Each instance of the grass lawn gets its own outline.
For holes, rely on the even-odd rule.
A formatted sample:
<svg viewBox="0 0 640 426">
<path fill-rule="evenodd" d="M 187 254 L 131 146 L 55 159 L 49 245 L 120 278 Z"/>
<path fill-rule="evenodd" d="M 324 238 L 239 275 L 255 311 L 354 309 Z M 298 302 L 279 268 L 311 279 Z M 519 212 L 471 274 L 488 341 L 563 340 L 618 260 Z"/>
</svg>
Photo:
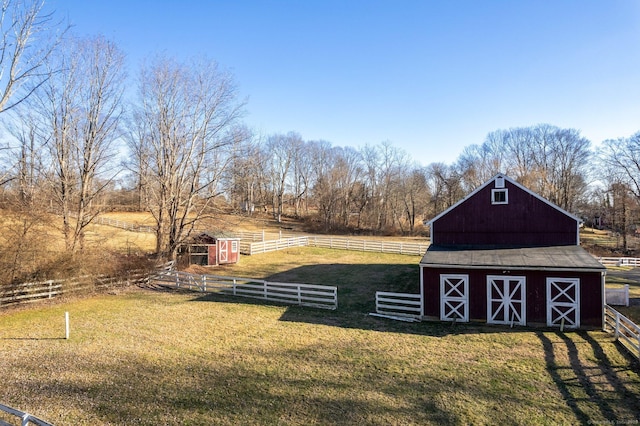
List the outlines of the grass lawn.
<svg viewBox="0 0 640 426">
<path fill-rule="evenodd" d="M 134 289 L 115 295 L 102 295 L 15 310 L 0 311 L 0 402 L 33 414 L 58 425 L 106 424 L 229 424 L 373 424 L 578 424 L 637 421 L 640 410 L 640 381 L 638 363 L 630 359 L 607 335 L 599 331 L 562 333 L 544 329 L 514 329 L 467 324 L 405 323 L 370 317 L 375 290 L 417 292 L 417 257 L 345 252 L 297 247 L 288 251 L 242 258 L 240 264 L 218 271 L 222 274 L 337 285 L 340 308 L 336 311 L 273 305 L 246 299 L 183 292 Z M 64 312 L 71 313 L 71 339 L 64 341 Z"/>
</svg>

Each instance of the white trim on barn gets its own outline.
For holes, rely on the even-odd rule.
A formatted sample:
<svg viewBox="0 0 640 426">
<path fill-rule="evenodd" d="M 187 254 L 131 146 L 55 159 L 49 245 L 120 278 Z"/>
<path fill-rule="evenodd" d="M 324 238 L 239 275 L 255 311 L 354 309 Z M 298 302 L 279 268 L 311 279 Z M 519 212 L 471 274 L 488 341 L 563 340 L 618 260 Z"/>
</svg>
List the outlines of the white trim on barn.
<svg viewBox="0 0 640 426">
<path fill-rule="evenodd" d="M 441 300 L 440 319 L 443 321 L 456 321 L 469 322 L 469 276 L 461 274 L 440 274 L 440 290 Z"/>
<path fill-rule="evenodd" d="M 487 275 L 487 323 L 492 324 L 521 325 L 526 326 L 526 277 L 522 276 L 505 276 Z"/>
<path fill-rule="evenodd" d="M 547 277 L 546 281 L 547 285 L 547 326 L 565 326 L 571 328 L 580 328 L 580 280 L 577 278 L 561 278 Z"/>
</svg>

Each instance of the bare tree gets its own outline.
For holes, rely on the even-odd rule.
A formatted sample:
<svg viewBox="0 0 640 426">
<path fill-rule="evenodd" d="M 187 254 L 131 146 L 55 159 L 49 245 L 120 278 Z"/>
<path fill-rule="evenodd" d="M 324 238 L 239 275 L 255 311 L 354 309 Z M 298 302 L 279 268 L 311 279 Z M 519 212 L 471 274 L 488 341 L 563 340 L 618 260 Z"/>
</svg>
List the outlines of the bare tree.
<svg viewBox="0 0 640 426">
<path fill-rule="evenodd" d="M 51 77 L 51 70 L 47 65 L 48 60 L 59 43 L 66 28 L 61 29 L 60 24 L 54 21 L 54 15 L 45 11 L 44 6 L 44 0 L 3 0 L 0 15 L 0 112 L 11 109 L 29 97 L 39 87 Z"/>
<path fill-rule="evenodd" d="M 416 165 L 412 167 L 407 167 L 401 171 L 402 175 L 400 183 L 400 193 L 403 202 L 405 218 L 408 224 L 410 234 L 414 234 L 416 229 L 417 221 L 421 216 L 424 220 L 430 196 L 426 176 L 424 169 Z"/>
<path fill-rule="evenodd" d="M 54 20 L 54 14 L 44 11 L 44 0 L 2 0 L 0 12 L 0 113 L 10 110 L 19 105 L 28 98 L 45 82 L 51 77 L 51 70 L 47 65 L 48 60 L 57 47 L 66 29 Z M 0 171 L 0 186 L 4 185 L 13 180 L 19 178 L 19 172 L 15 169 L 21 165 L 7 161 L 13 156 L 9 155 L 3 156 L 4 169 Z M 0 151 L 10 153 L 17 148 L 8 145 L 0 147 Z"/>
<path fill-rule="evenodd" d="M 613 175 L 621 182 L 626 183 L 636 199 L 640 200 L 640 131 L 627 138 L 612 139 L 604 141 L 598 153 L 600 161 L 603 165 L 603 169 L 608 175 Z"/>
<path fill-rule="evenodd" d="M 293 173 L 293 168 L 294 160 L 298 154 L 302 144 L 302 140 L 299 134 L 292 132 L 285 135 L 281 134 L 272 135 L 267 139 L 266 150 L 269 156 L 269 160 L 267 166 L 270 176 L 270 181 L 273 197 L 273 215 L 277 222 L 281 222 L 285 200 L 285 193 L 289 184 L 290 175 Z"/>
<path fill-rule="evenodd" d="M 63 51 L 50 63 L 50 70 L 59 69 L 43 86 L 37 97 L 37 107 L 42 119 L 40 126 L 42 137 L 48 139 L 47 145 L 51 164 L 51 183 L 56 202 L 63 219 L 63 232 L 68 250 L 73 251 L 83 248 L 85 229 L 99 212 L 93 201 L 111 181 L 117 172 L 107 168 L 114 156 L 113 143 L 119 136 L 119 124 L 122 112 L 122 95 L 124 88 L 124 55 L 115 44 L 101 37 L 87 39 L 70 38 Z"/>
<path fill-rule="evenodd" d="M 474 145 L 466 148 L 458 159 L 457 168 L 462 180 L 463 189 L 468 192 L 498 172 L 503 172 L 511 176 L 524 185 L 567 210 L 574 209 L 582 194 L 586 189 L 588 164 L 591 156 L 590 141 L 580 135 L 580 131 L 573 129 L 563 129 L 546 124 L 539 124 L 534 126 L 490 132 L 482 146 Z"/>
<path fill-rule="evenodd" d="M 220 185 L 224 170 L 230 164 L 235 138 L 234 127 L 241 114 L 243 103 L 236 100 L 236 89 L 232 77 L 218 68 L 215 62 L 206 60 L 185 64 L 163 57 L 158 57 L 142 69 L 140 80 L 140 103 L 138 117 L 145 121 L 146 133 L 140 135 L 138 142 L 140 151 L 146 153 L 140 157 L 149 163 L 143 168 L 147 171 L 148 197 L 146 203 L 156 222 L 156 251 L 174 259 L 178 248 L 189 235 L 214 198 L 221 193 Z"/>
</svg>

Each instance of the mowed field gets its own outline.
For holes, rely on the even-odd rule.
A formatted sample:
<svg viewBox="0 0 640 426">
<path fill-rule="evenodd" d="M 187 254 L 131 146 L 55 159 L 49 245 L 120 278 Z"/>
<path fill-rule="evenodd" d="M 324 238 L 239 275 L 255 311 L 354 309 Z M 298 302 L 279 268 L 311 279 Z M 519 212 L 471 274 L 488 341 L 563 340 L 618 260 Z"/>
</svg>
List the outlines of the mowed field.
<svg viewBox="0 0 640 426">
<path fill-rule="evenodd" d="M 339 286 L 339 309 L 334 311 L 269 304 L 254 300 L 150 288 L 131 288 L 116 294 L 100 295 L 25 308 L 0 311 L 0 402 L 33 414 L 58 425 L 111 424 L 275 425 L 352 424 L 384 425 L 465 424 L 597 424 L 630 423 L 640 420 L 640 367 L 607 334 L 598 331 L 561 333 L 557 330 L 492 327 L 471 324 L 405 323 L 372 317 L 375 290 L 418 292 L 418 257 L 304 248 L 295 248 L 279 252 L 242 258 L 239 264 L 219 270 L 220 274 Z M 70 312 L 70 340 L 64 339 L 64 312 Z"/>
</svg>

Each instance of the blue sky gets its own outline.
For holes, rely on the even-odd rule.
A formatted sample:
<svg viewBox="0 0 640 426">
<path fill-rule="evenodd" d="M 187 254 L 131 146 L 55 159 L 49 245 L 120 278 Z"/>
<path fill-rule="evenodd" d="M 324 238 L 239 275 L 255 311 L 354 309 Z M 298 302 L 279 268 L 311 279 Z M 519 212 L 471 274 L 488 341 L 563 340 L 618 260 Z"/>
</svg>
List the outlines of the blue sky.
<svg viewBox="0 0 640 426">
<path fill-rule="evenodd" d="M 127 54 L 132 85 L 142 59 L 160 53 L 183 59 L 205 55 L 233 73 L 242 96 L 248 98 L 246 124 L 264 135 L 297 131 L 306 140 L 329 140 L 333 145 L 358 147 L 388 141 L 407 152 L 417 163 L 454 162 L 465 146 L 482 143 L 489 131 L 545 123 L 579 130 L 596 145 L 606 139 L 630 136 L 640 130 L 640 3 L 636 0 L 468 0 L 416 1 L 304 0 L 236 1 L 48 0 L 48 6 L 74 26 L 76 35 L 101 34 L 118 43 Z"/>
</svg>

